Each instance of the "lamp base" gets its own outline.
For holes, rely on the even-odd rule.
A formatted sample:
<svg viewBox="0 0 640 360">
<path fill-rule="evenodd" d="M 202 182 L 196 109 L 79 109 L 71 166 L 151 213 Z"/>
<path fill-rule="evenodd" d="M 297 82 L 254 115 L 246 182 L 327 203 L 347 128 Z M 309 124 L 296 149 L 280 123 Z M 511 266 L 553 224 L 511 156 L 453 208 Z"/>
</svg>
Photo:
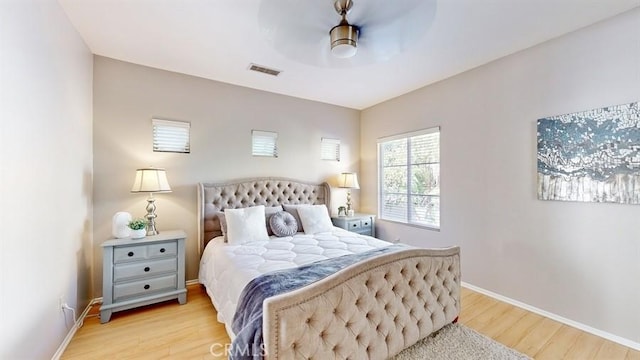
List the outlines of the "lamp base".
<svg viewBox="0 0 640 360">
<path fill-rule="evenodd" d="M 147 212 L 146 218 L 147 220 L 147 230 L 146 235 L 149 236 L 157 235 L 160 233 L 156 229 L 155 219 L 157 216 L 155 213 L 156 208 L 155 203 L 155 199 L 152 192 L 147 200 L 148 203 L 146 208 Z"/>
</svg>

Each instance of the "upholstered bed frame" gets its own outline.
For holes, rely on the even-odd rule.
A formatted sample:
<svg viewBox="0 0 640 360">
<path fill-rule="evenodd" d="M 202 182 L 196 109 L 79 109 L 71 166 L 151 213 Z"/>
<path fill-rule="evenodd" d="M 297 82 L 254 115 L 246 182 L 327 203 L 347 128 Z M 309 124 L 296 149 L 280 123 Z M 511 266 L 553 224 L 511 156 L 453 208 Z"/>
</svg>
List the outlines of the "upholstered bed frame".
<svg viewBox="0 0 640 360">
<path fill-rule="evenodd" d="M 265 350 L 267 359 L 316 358 L 323 359 L 341 358 L 348 359 L 387 359 L 457 319 L 460 309 L 460 256 L 458 247 L 443 249 L 411 249 L 390 253 L 353 265 L 308 286 L 268 298 L 263 305 L 263 333 Z M 260 205 L 273 206 L 283 204 L 329 204 L 331 195 L 328 184 L 311 184 L 290 179 L 260 178 L 217 184 L 199 184 L 199 225 L 201 250 L 212 237 L 220 235 L 220 226 L 214 213 L 223 209 Z"/>
</svg>

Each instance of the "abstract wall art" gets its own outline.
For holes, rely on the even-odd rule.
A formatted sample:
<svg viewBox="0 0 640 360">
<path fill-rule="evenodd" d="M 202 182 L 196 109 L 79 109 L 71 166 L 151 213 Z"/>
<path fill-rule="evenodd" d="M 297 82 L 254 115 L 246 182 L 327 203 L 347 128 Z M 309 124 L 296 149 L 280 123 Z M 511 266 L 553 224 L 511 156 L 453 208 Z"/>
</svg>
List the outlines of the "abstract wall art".
<svg viewBox="0 0 640 360">
<path fill-rule="evenodd" d="M 581 112 L 539 119 L 537 125 L 537 176 L 538 182 L 537 191 L 539 199 L 590 202 L 605 202 L 629 204 L 640 204 L 640 106 L 638 102 L 628 104 L 612 106 Z"/>
</svg>

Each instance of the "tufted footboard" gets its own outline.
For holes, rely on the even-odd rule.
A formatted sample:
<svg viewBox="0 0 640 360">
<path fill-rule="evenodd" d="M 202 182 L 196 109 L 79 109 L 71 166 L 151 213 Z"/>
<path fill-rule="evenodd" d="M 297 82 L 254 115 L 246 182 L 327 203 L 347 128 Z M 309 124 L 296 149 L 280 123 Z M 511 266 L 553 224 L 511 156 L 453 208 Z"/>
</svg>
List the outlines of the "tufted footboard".
<svg viewBox="0 0 640 360">
<path fill-rule="evenodd" d="M 458 247 L 443 249 L 412 249 L 383 255 L 351 266 L 337 273 L 306 287 L 269 298 L 263 304 L 264 313 L 263 332 L 266 356 L 269 360 L 306 358 L 311 359 L 387 359 L 455 320 L 460 312 L 460 260 Z"/>
</svg>

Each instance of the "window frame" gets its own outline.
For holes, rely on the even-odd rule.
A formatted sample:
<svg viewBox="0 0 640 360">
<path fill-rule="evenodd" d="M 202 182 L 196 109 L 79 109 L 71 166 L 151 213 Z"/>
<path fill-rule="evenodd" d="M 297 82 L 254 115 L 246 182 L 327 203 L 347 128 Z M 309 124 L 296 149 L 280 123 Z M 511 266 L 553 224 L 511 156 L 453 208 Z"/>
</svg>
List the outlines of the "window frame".
<svg viewBox="0 0 640 360">
<path fill-rule="evenodd" d="M 189 154 L 191 149 L 190 145 L 190 122 L 160 119 L 156 118 L 152 118 L 152 148 L 153 152 L 178 153 L 185 154 Z M 178 147 L 176 143 L 182 143 Z M 183 136 L 186 130 L 186 136 Z M 163 132 L 163 136 L 159 135 Z"/>
<path fill-rule="evenodd" d="M 321 154 L 320 156 L 321 160 L 334 161 L 340 161 L 341 155 L 341 141 L 338 139 L 321 137 Z"/>
<path fill-rule="evenodd" d="M 411 168 L 413 164 L 411 160 L 412 155 L 410 139 L 429 134 L 438 133 L 438 161 L 429 165 L 438 164 L 438 179 L 440 178 L 441 150 L 440 126 L 436 126 L 420 130 L 379 138 L 377 140 L 377 163 L 378 210 L 378 219 L 413 226 L 436 231 L 440 231 L 441 227 L 441 193 L 429 196 L 438 198 L 438 224 L 427 224 L 416 221 L 411 215 L 412 205 L 412 195 L 418 195 L 412 193 L 412 175 Z M 385 217 L 383 213 L 384 199 L 385 192 L 383 188 L 384 184 L 383 147 L 385 143 L 399 140 L 407 140 L 407 157 L 403 165 L 397 165 L 407 167 L 406 174 L 407 179 L 406 186 L 406 221 L 401 219 Z"/>
<path fill-rule="evenodd" d="M 277 142 L 278 138 L 278 134 L 277 132 L 258 130 L 252 130 L 251 135 L 251 152 L 252 156 L 256 157 L 271 158 L 278 158 L 278 147 Z M 271 139 L 273 142 L 267 142 L 266 139 Z"/>
</svg>

